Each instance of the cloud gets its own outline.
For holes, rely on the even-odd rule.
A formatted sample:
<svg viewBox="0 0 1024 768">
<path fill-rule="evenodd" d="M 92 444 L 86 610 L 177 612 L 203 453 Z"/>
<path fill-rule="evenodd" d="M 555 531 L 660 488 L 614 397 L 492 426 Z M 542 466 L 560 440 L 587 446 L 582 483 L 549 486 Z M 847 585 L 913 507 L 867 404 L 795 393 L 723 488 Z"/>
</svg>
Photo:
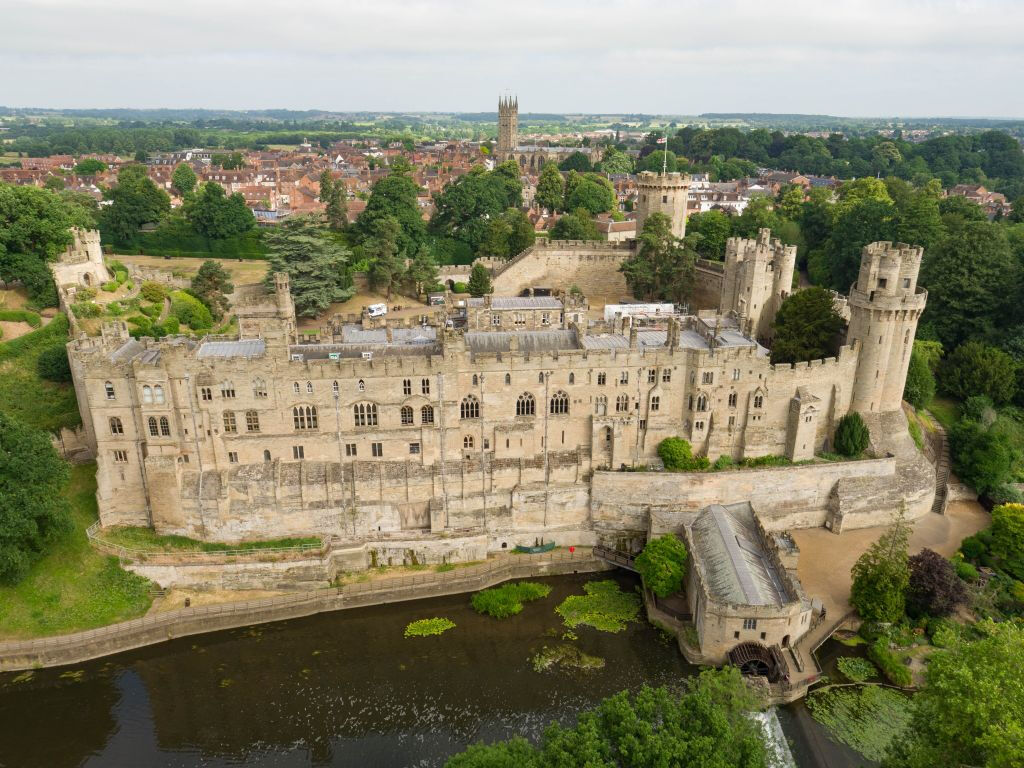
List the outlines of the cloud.
<svg viewBox="0 0 1024 768">
<path fill-rule="evenodd" d="M 1010 0 L 849 0 L 819 1 L 687 0 L 680 2 L 601 0 L 498 1 L 309 0 L 295 4 L 257 0 L 134 0 L 7 0 L 2 23 L 6 30 L 0 64 L 7 75 L 0 87 L 0 104 L 40 106 L 105 106 L 490 111 L 503 88 L 519 93 L 522 110 L 696 114 L 703 111 L 795 111 L 855 115 L 926 114 L 1020 115 L 1019 101 L 1007 98 L 1009 84 L 1024 67 L 1019 31 L 1024 28 L 1024 4 Z"/>
</svg>

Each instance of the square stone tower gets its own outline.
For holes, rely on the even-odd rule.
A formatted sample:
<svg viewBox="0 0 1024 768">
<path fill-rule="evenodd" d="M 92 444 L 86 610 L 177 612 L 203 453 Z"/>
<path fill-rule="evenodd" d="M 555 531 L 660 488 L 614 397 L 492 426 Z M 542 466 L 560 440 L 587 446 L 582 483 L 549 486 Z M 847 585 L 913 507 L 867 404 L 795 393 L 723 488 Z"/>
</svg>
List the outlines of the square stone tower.
<svg viewBox="0 0 1024 768">
<path fill-rule="evenodd" d="M 518 101 L 516 96 L 515 98 L 500 98 L 498 108 L 498 129 L 497 152 L 500 158 L 504 158 L 505 153 L 513 152 L 518 145 Z"/>
<path fill-rule="evenodd" d="M 767 339 L 771 334 L 772 323 L 783 301 L 791 292 L 796 260 L 796 247 L 783 244 L 778 238 L 772 239 L 770 229 L 760 229 L 757 239 L 729 238 L 726 245 L 724 279 L 719 311 L 723 313 L 734 312 L 743 319 L 743 329 L 758 339 Z"/>
</svg>

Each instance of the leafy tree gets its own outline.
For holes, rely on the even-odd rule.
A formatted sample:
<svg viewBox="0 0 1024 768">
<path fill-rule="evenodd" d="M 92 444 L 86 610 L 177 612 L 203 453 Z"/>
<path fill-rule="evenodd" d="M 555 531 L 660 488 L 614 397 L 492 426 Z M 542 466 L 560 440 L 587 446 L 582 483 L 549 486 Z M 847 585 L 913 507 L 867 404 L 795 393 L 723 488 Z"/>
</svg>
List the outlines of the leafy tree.
<svg viewBox="0 0 1024 768">
<path fill-rule="evenodd" d="M 613 147 L 609 147 L 605 152 L 600 163 L 601 172 L 608 174 L 628 174 L 633 172 L 634 168 L 634 164 L 632 158 L 627 154 Z"/>
<path fill-rule="evenodd" d="M 943 362 L 939 370 L 939 383 L 944 392 L 962 400 L 975 395 L 985 395 L 998 405 L 1010 402 L 1016 391 L 1016 366 L 1012 358 L 1002 350 L 977 341 L 968 341 L 955 349 Z"/>
<path fill-rule="evenodd" d="M 103 162 L 94 158 L 85 158 L 74 166 L 73 171 L 76 175 L 85 176 L 91 176 L 106 170 L 108 166 Z"/>
<path fill-rule="evenodd" d="M 681 590 L 685 574 L 687 553 L 685 545 L 675 535 L 667 534 L 649 540 L 641 553 L 635 560 L 635 566 L 642 577 L 645 585 L 659 597 L 666 597 Z"/>
<path fill-rule="evenodd" d="M 898 241 L 923 247 L 927 254 L 939 242 L 944 234 L 944 229 L 939 210 L 939 202 L 942 192 L 938 180 L 933 180 L 924 187 L 909 193 L 905 200 L 897 200 L 897 212 L 894 235 Z"/>
<path fill-rule="evenodd" d="M 57 455 L 46 432 L 32 428 L 0 411 L 0 582 L 15 583 L 24 578 L 33 562 L 43 554 L 47 546 L 70 531 L 71 521 L 68 504 L 64 493 L 69 477 L 68 465 Z"/>
<path fill-rule="evenodd" d="M 919 342 L 915 342 L 912 351 L 905 384 L 904 399 L 918 409 L 925 408 L 935 395 L 936 385 L 935 377 L 928 363 L 927 357 L 920 351 L 918 346 Z"/>
<path fill-rule="evenodd" d="M 959 219 L 947 224 L 947 233 L 930 254 L 926 254 L 921 269 L 921 283 L 929 289 L 928 303 L 921 322 L 929 327 L 946 348 L 951 349 L 966 340 L 986 337 L 1003 324 L 1014 299 L 1013 292 L 1005 290 L 1007 285 L 1018 285 L 1020 280 L 1019 269 L 1011 251 L 1003 227 L 986 221 L 964 221 Z"/>
<path fill-rule="evenodd" d="M 581 209 L 561 216 L 551 229 L 549 237 L 553 240 L 600 240 L 601 236 L 592 218 L 586 210 Z"/>
<path fill-rule="evenodd" d="M 771 364 L 801 362 L 835 355 L 838 347 L 839 336 L 844 326 L 844 321 L 835 308 L 832 294 L 824 288 L 813 286 L 796 292 L 784 299 L 773 321 L 773 339 L 771 349 Z"/>
<path fill-rule="evenodd" d="M 317 317 L 333 302 L 344 302 L 355 293 L 349 268 L 350 252 L 325 230 L 322 220 L 315 217 L 305 216 L 290 219 L 267 234 L 269 265 L 267 283 L 271 287 L 275 271 L 289 274 L 291 291 L 297 314 L 307 317 Z"/>
<path fill-rule="evenodd" d="M 655 212 L 645 220 L 636 252 L 625 259 L 620 268 L 633 294 L 640 299 L 657 299 L 679 303 L 686 301 L 692 292 L 695 268 L 695 254 L 673 235 L 671 221 L 667 215 Z"/>
<path fill-rule="evenodd" d="M 1011 503 L 998 506 L 992 509 L 992 519 L 990 551 L 998 558 L 1000 566 L 1015 578 L 1024 581 L 1024 505 Z"/>
<path fill-rule="evenodd" d="M 198 193 L 187 200 L 184 206 L 185 215 L 196 232 L 211 239 L 225 239 L 243 234 L 255 226 L 255 218 L 241 194 L 237 193 L 227 196 L 223 187 L 214 182 L 207 182 L 199 187 Z"/>
<path fill-rule="evenodd" d="M 588 172 L 592 170 L 592 165 L 587 155 L 579 151 L 571 153 L 558 167 L 561 171 L 569 171 Z"/>
<path fill-rule="evenodd" d="M 846 293 L 857 278 L 863 247 L 871 242 L 892 240 L 895 223 L 896 210 L 891 200 L 881 200 L 872 198 L 860 199 L 854 198 L 852 203 L 837 202 L 829 239 L 825 245 L 825 254 L 828 266 L 829 284 L 833 289 Z"/>
<path fill-rule="evenodd" d="M 565 727 L 554 724 L 546 730 L 539 746 L 528 752 L 520 741 L 515 748 L 502 744 L 486 747 L 479 745 L 469 754 L 455 756 L 446 763 L 446 768 L 513 768 L 509 760 L 515 758 L 515 768 L 607 766 L 669 766 L 676 768 L 768 768 L 769 758 L 757 725 L 748 714 L 759 706 L 755 696 L 745 685 L 737 668 L 728 666 L 725 670 L 707 670 L 687 680 L 683 691 L 644 687 L 634 694 L 624 691 L 604 700 L 593 710 L 581 714 L 575 726 Z"/>
<path fill-rule="evenodd" d="M 506 162 L 490 173 L 480 166 L 474 167 L 470 172 L 447 185 L 441 193 L 435 196 L 435 212 L 431 219 L 431 230 L 436 234 L 461 240 L 477 251 L 486 236 L 489 222 L 511 208 L 519 208 L 522 202 L 521 185 L 518 167 L 513 163 Z"/>
<path fill-rule="evenodd" d="M 480 297 L 492 292 L 493 289 L 488 269 L 481 264 L 477 263 L 472 267 L 468 284 L 468 291 L 472 297 Z"/>
<path fill-rule="evenodd" d="M 910 575 L 906 597 L 907 612 L 912 617 L 928 616 L 937 617 L 947 616 L 966 600 L 967 595 L 964 583 L 959 577 L 950 561 L 928 548 L 909 558 Z"/>
<path fill-rule="evenodd" d="M 140 165 L 126 165 L 119 170 L 117 186 L 105 191 L 104 196 L 111 203 L 102 210 L 101 223 L 105 232 L 109 232 L 115 241 L 121 243 L 131 243 L 143 224 L 159 222 L 170 209 L 170 199 L 166 192 L 157 187 L 152 180 L 148 178 L 145 167 Z"/>
<path fill-rule="evenodd" d="M 802 215 L 805 199 L 805 191 L 803 187 L 795 184 L 790 184 L 784 186 L 779 193 L 776 208 L 783 217 L 793 221 L 798 221 Z"/>
<path fill-rule="evenodd" d="M 190 165 L 186 163 L 182 163 L 177 165 L 172 173 L 171 182 L 173 188 L 180 196 L 185 197 L 192 194 L 197 185 L 197 177 L 194 171 Z"/>
<path fill-rule="evenodd" d="M 383 217 L 375 221 L 370 237 L 363 244 L 364 254 L 370 258 L 369 280 L 372 287 L 378 290 L 382 288 L 386 291 L 387 301 L 391 299 L 393 290 L 402 282 L 404 271 L 404 260 L 399 253 L 400 226 L 398 220 L 392 217 Z"/>
<path fill-rule="evenodd" d="M 677 437 L 670 437 L 662 440 L 659 444 L 657 450 L 659 457 L 662 461 L 666 470 L 671 471 L 696 471 L 705 469 L 710 465 L 707 457 L 693 457 L 691 446 L 685 439 Z"/>
<path fill-rule="evenodd" d="M 613 210 L 618 206 L 613 186 L 610 181 L 595 174 L 586 174 L 574 186 L 571 192 L 567 191 L 566 202 L 566 207 L 571 210 L 585 209 L 593 215 Z"/>
<path fill-rule="evenodd" d="M 930 656 L 926 671 L 926 685 L 912 697 L 912 721 L 891 748 L 883 764 L 883 768 L 931 768 L 935 766 L 977 766 L 985 768 L 1013 768 L 1024 764 L 1024 687 L 1019 684 L 1024 657 L 1024 626 L 1011 622 L 996 624 L 986 622 L 978 625 L 985 636 L 972 642 L 962 642 Z"/>
<path fill-rule="evenodd" d="M 60 196 L 49 191 L 29 186 L 16 186 L 0 183 L 0 280 L 21 282 L 33 300 L 47 306 L 56 304 L 57 296 L 47 262 L 54 260 L 71 242 L 70 226 L 89 226 L 91 222 L 82 210 L 69 204 Z"/>
<path fill-rule="evenodd" d="M 949 432 L 950 444 L 954 470 L 958 476 L 980 493 L 985 493 L 1004 485 L 1010 479 L 1012 455 L 1007 437 L 974 421 L 964 420 L 954 426 Z"/>
<path fill-rule="evenodd" d="M 426 227 L 417 201 L 419 188 L 405 169 L 408 163 L 393 165 L 390 175 L 375 183 L 365 209 L 360 213 L 353 226 L 354 242 L 361 243 L 373 234 L 375 222 L 382 218 L 391 217 L 398 220 L 400 227 L 399 244 L 399 253 L 403 258 L 408 254 L 414 254 L 427 238 Z"/>
<path fill-rule="evenodd" d="M 721 211 L 713 210 L 694 214 L 688 218 L 686 231 L 688 236 L 694 236 L 694 247 L 699 256 L 709 259 L 722 261 L 724 257 L 726 242 L 732 234 L 732 221 L 729 215 Z"/>
<path fill-rule="evenodd" d="M 678 163 L 676 154 L 670 150 L 656 150 L 640 158 L 636 163 L 636 172 L 651 171 L 658 173 L 662 173 L 663 166 L 668 173 L 678 172 Z"/>
<path fill-rule="evenodd" d="M 552 213 L 564 209 L 564 191 L 565 185 L 563 176 L 553 163 L 548 163 L 543 166 L 540 174 L 534 199 L 537 204 Z"/>
<path fill-rule="evenodd" d="M 200 267 L 197 273 L 192 279 L 190 288 L 192 294 L 206 305 L 214 319 L 220 320 L 229 306 L 228 295 L 234 291 L 234 287 L 230 280 L 230 275 L 219 262 L 212 260 L 206 260 Z"/>
<path fill-rule="evenodd" d="M 56 382 L 71 382 L 72 376 L 67 351 L 63 343 L 59 343 L 43 348 L 36 361 L 37 372 L 42 378 Z"/>
<path fill-rule="evenodd" d="M 866 551 L 862 554 L 853 567 L 851 572 L 853 579 L 850 602 L 866 622 L 895 623 L 903 617 L 905 608 L 905 598 L 910 576 L 908 550 L 910 527 L 901 512 L 892 526 Z"/>
<path fill-rule="evenodd" d="M 420 296 L 434 289 L 438 282 L 438 267 L 429 249 L 425 245 L 420 247 L 416 254 L 410 262 L 404 276 L 404 281 L 411 295 Z"/>
<path fill-rule="evenodd" d="M 345 187 L 343 183 L 334 181 L 329 170 L 325 169 L 319 179 L 319 198 L 325 205 L 325 213 L 326 219 L 331 229 L 340 230 L 344 228 L 347 222 L 347 206 L 345 196 Z"/>
<path fill-rule="evenodd" d="M 518 209 L 511 208 L 500 215 L 489 220 L 484 239 L 480 245 L 479 251 L 480 255 L 502 258 L 512 258 L 533 244 L 535 240 L 535 233 L 532 225 L 524 212 Z"/>
<path fill-rule="evenodd" d="M 753 238 L 757 236 L 759 230 L 766 228 L 774 231 L 778 230 L 781 224 L 781 219 L 775 210 L 773 198 L 762 196 L 751 200 L 744 209 L 743 213 L 732 221 L 734 235 L 747 238 Z"/>
<path fill-rule="evenodd" d="M 835 438 L 835 447 L 837 452 L 848 457 L 855 457 L 861 455 L 868 447 L 870 436 L 868 428 L 858 412 L 853 411 L 846 414 L 840 419 L 836 429 Z"/>
<path fill-rule="evenodd" d="M 44 182 L 44 188 L 48 190 L 58 192 L 64 190 L 66 183 L 63 177 L 59 175 L 49 175 Z"/>
<path fill-rule="evenodd" d="M 171 295 L 171 310 L 174 316 L 182 323 L 186 324 L 193 330 L 203 330 L 211 327 L 213 320 L 210 310 L 199 299 L 184 291 L 173 291 Z"/>
<path fill-rule="evenodd" d="M 230 153 L 216 153 L 211 156 L 211 162 L 214 166 L 218 166 L 226 170 L 237 170 L 246 167 L 244 158 L 241 152 L 232 152 Z"/>
</svg>

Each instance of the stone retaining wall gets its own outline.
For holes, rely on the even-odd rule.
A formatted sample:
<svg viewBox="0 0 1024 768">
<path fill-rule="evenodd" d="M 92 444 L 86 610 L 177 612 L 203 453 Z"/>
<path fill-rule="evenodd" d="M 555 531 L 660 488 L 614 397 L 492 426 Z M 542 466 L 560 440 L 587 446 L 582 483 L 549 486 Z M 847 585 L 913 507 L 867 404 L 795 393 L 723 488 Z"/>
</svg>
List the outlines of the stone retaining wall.
<svg viewBox="0 0 1024 768">
<path fill-rule="evenodd" d="M 73 664 L 177 638 L 249 625 L 297 618 L 327 611 L 456 594 L 483 589 L 511 579 L 609 570 L 610 566 L 595 557 L 589 548 L 572 553 L 560 551 L 538 555 L 508 555 L 477 565 L 441 573 L 421 574 L 267 599 L 182 609 L 115 624 L 98 629 L 43 639 L 0 643 L 0 672 Z"/>
</svg>

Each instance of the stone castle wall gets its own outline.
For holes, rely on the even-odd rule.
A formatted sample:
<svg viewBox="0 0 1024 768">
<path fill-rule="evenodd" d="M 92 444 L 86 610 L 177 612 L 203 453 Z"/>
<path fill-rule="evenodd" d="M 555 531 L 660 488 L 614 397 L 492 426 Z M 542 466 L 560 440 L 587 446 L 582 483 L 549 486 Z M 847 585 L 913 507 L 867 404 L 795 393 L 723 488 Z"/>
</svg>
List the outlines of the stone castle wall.
<svg viewBox="0 0 1024 768">
<path fill-rule="evenodd" d="M 565 290 L 575 284 L 587 297 L 611 297 L 616 299 L 629 296 L 629 290 L 619 267 L 631 251 L 631 244 L 600 241 L 546 241 L 540 241 L 498 270 L 492 279 L 495 295 L 518 295 L 526 289 L 537 287 L 561 288 Z"/>
</svg>

